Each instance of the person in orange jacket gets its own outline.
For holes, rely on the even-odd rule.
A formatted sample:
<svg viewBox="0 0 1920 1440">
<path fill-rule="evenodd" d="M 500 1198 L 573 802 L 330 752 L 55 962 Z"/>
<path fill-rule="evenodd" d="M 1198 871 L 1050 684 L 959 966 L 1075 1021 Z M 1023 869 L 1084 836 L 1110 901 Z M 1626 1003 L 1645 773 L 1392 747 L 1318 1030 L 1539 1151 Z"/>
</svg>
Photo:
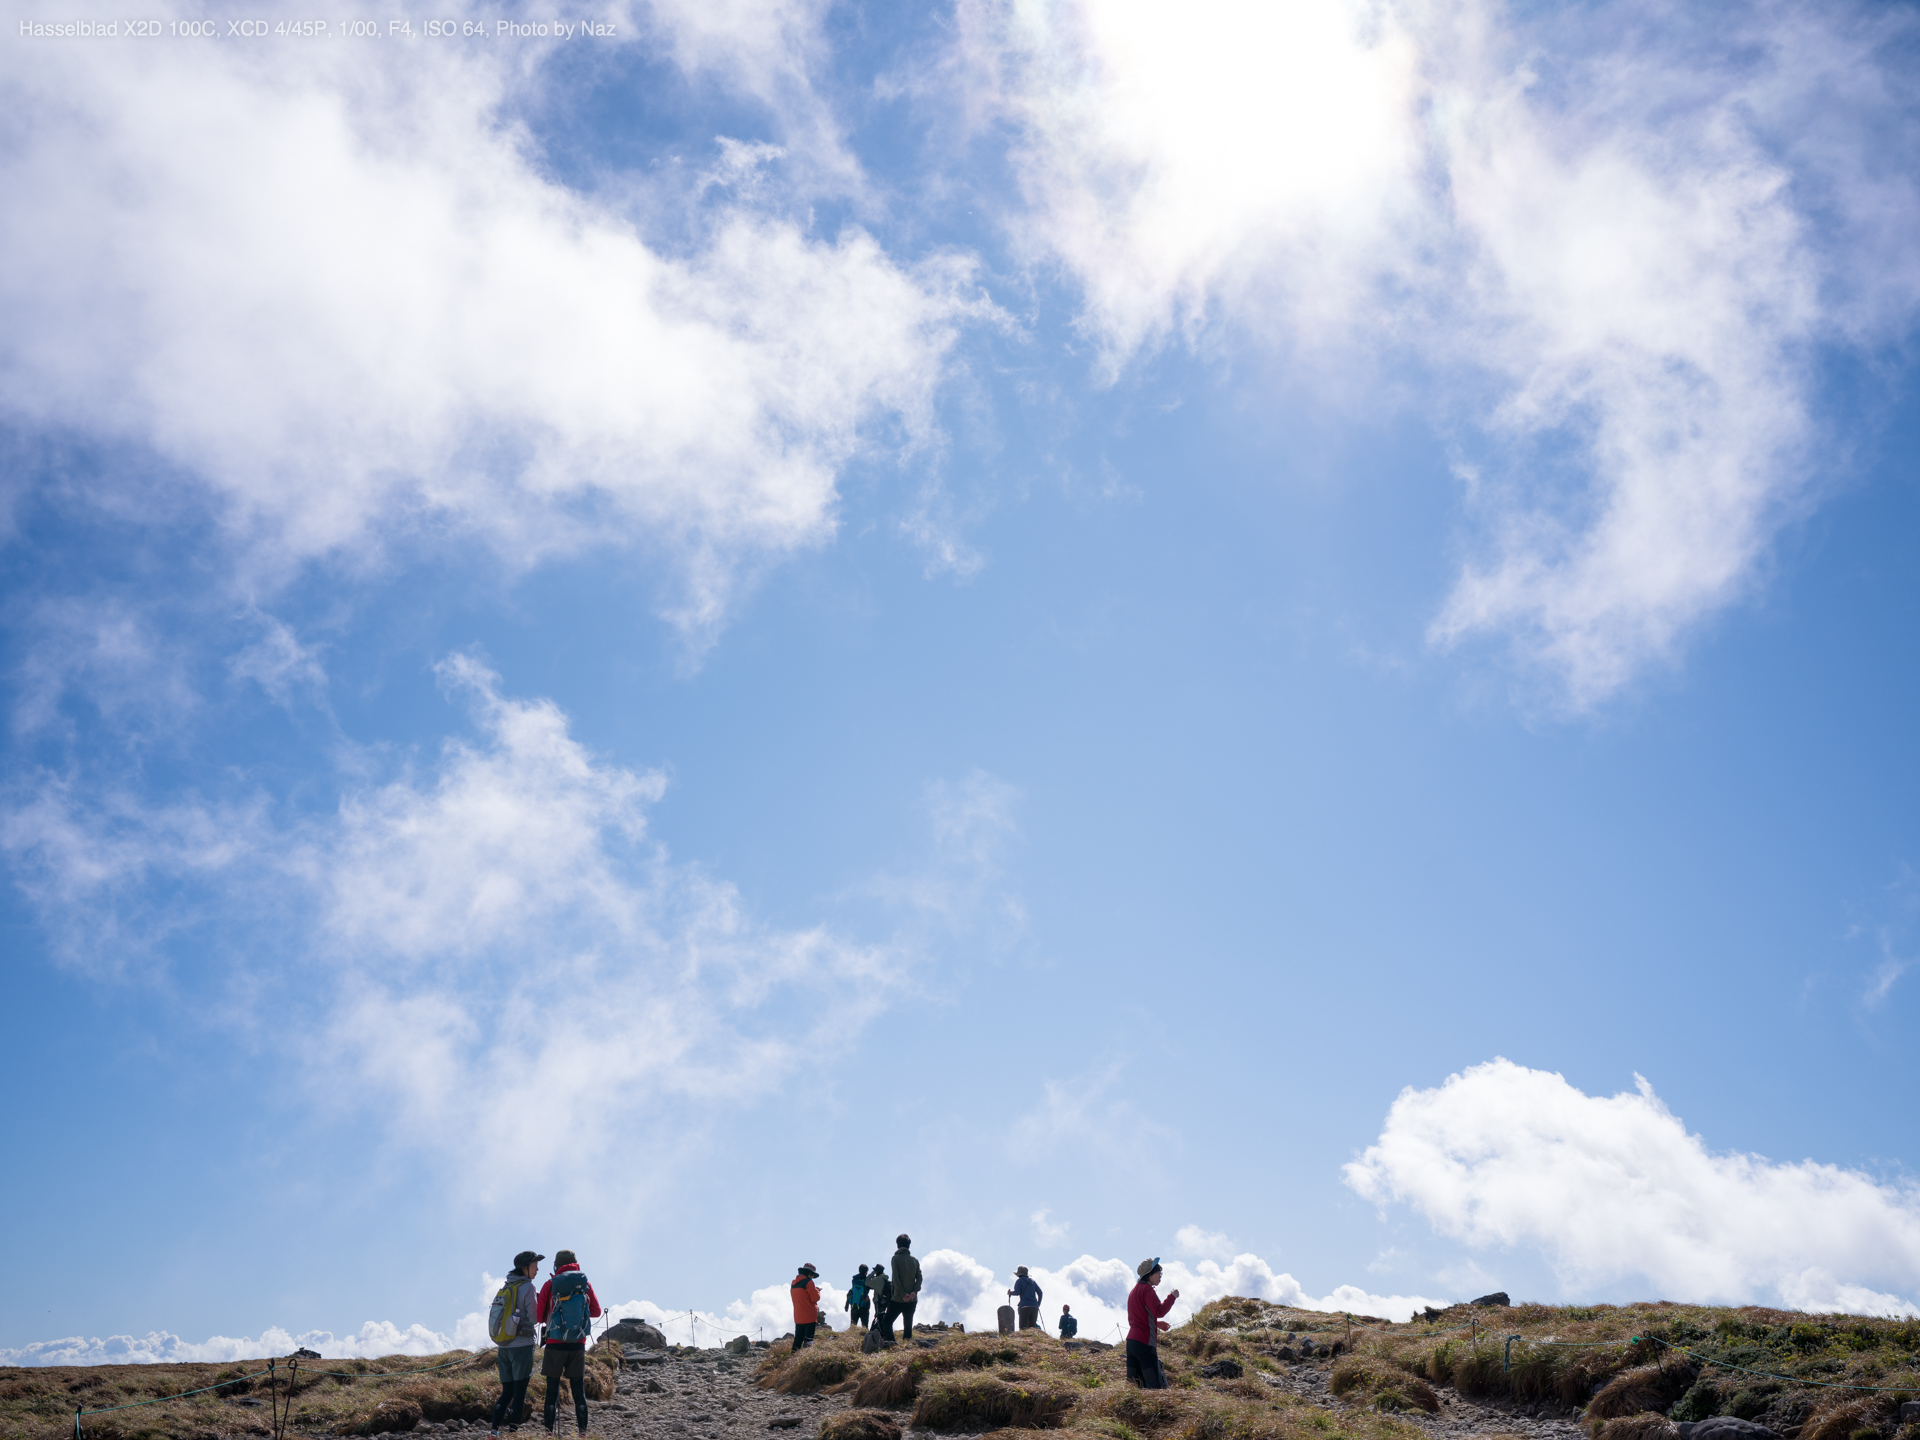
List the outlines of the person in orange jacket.
<svg viewBox="0 0 1920 1440">
<path fill-rule="evenodd" d="M 795 1319 L 794 1352 L 812 1343 L 819 1318 L 819 1305 L 821 1293 L 815 1281 L 819 1272 L 813 1264 L 807 1263 L 800 1266 L 790 1287 Z"/>
</svg>

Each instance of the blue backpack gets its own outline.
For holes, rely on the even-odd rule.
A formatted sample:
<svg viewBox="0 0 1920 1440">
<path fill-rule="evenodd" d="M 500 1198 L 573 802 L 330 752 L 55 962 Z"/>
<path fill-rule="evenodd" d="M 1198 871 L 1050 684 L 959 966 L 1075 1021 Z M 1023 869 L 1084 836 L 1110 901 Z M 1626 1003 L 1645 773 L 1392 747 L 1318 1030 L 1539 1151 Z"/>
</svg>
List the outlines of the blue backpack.
<svg viewBox="0 0 1920 1440">
<path fill-rule="evenodd" d="M 546 1324 L 545 1338 L 547 1343 L 583 1343 L 589 1336 L 591 1323 L 588 1298 L 588 1280 L 582 1273 L 575 1271 L 555 1276 L 552 1282 L 551 1303 Z"/>
<path fill-rule="evenodd" d="M 848 1303 L 850 1308 L 857 1307 L 865 1303 L 867 1294 L 867 1285 L 866 1278 L 862 1276 L 857 1276 L 853 1280 L 849 1290 Z"/>
</svg>

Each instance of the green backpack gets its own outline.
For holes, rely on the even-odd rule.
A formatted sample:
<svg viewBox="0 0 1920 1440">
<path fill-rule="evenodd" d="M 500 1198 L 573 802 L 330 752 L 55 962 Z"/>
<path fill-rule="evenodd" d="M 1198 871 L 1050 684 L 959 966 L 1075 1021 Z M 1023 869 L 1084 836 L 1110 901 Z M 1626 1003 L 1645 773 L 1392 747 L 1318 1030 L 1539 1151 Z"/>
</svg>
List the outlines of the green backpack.
<svg viewBox="0 0 1920 1440">
<path fill-rule="evenodd" d="M 490 1306 L 488 1326 L 489 1335 L 495 1345 L 504 1345 L 517 1338 L 517 1315 L 522 1288 L 530 1282 L 522 1276 L 507 1280 L 496 1294 Z"/>
</svg>

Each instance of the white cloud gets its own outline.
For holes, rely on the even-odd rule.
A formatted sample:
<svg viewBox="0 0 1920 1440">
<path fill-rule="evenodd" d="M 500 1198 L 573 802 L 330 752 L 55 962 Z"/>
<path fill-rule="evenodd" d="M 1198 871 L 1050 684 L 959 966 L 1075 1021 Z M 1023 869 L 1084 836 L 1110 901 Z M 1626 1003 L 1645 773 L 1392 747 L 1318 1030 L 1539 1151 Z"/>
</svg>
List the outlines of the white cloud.
<svg viewBox="0 0 1920 1440">
<path fill-rule="evenodd" d="M 1233 1248 L 1226 1235 L 1216 1232 L 1209 1232 L 1196 1225 L 1187 1225 L 1176 1231 L 1175 1242 L 1181 1253 L 1198 1257 L 1219 1260 L 1233 1256 Z"/>
<path fill-rule="evenodd" d="M 1021 234 L 1072 273 L 1085 295 L 1082 322 L 1114 367 L 1169 337 L 1247 336 L 1296 359 L 1314 385 L 1378 408 L 1381 390 L 1351 380 L 1398 357 L 1441 377 L 1440 413 L 1467 404 L 1493 459 L 1469 499 L 1483 539 L 1431 629 L 1443 645 L 1483 631 L 1507 635 L 1580 706 L 1602 699 L 1750 586 L 1774 533 L 1810 499 L 1810 347 L 1821 339 L 1888 339 L 1908 329 L 1920 283 L 1920 246 L 1891 219 L 1920 220 L 1920 193 L 1897 162 L 1874 163 L 1906 105 L 1875 46 L 1899 28 L 1864 16 L 1765 9 L 1713 54 L 1621 48 L 1647 42 L 1553 33 L 1551 11 L 1525 29 L 1484 0 L 1266 7 L 1211 0 L 1171 9 L 1134 0 L 1003 0 L 969 10 L 973 54 L 1021 129 L 1017 165 L 1029 209 Z M 1670 23 L 1614 5 L 1616 36 L 1667 36 Z"/>
<path fill-rule="evenodd" d="M 78 964 L 119 963 L 131 936 L 157 956 L 185 925 L 202 926 L 185 983 L 208 986 L 215 1020 L 251 1034 L 262 995 L 303 1006 L 297 1040 L 273 1042 L 302 1066 L 316 1105 L 369 1112 L 410 1152 L 439 1156 L 478 1202 L 506 1205 L 544 1183 L 537 1168 L 499 1166 L 492 1137 L 525 1127 L 592 1168 L 598 1182 L 576 1202 L 591 1209 L 658 1185 L 706 1142 L 705 1109 L 759 1099 L 822 1054 L 835 1052 L 917 981 L 925 951 L 912 935 L 914 896 L 934 894 L 941 925 L 965 920 L 955 885 L 936 876 L 906 884 L 900 932 L 880 944 L 858 943 L 824 926 L 781 928 L 760 923 L 734 887 L 670 856 L 649 830 L 647 808 L 664 793 L 664 777 L 615 765 L 582 745 L 555 704 L 504 695 L 498 677 L 471 656 L 455 655 L 439 668 L 446 689 L 469 706 L 476 731 L 379 784 L 352 775 L 335 810 L 298 821 L 272 820 L 266 798 L 224 807 L 196 800 L 161 809 L 49 777 L 0 816 L 0 841 L 46 924 Z M 943 810 L 933 866 L 960 866 L 972 901 L 997 910 L 970 819 Z"/>
<path fill-rule="evenodd" d="M 341 1337 L 327 1331 L 290 1332 L 275 1326 L 252 1338 L 212 1337 L 202 1342 L 189 1342 L 169 1332 L 152 1332 L 142 1337 L 121 1335 L 102 1338 L 73 1337 L 33 1343 L 16 1349 L 0 1349 L 0 1364 L 18 1366 L 171 1363 L 223 1363 L 285 1356 L 304 1346 L 329 1359 L 374 1358 L 392 1355 L 434 1355 L 469 1346 L 456 1344 L 452 1338 L 417 1324 L 403 1329 L 386 1321 L 368 1321 L 356 1332 Z"/>
<path fill-rule="evenodd" d="M 1065 1221 L 1057 1222 L 1051 1219 L 1050 1212 L 1046 1207 L 1033 1212 L 1029 1218 L 1032 1234 L 1036 1243 L 1043 1246 L 1054 1246 L 1065 1240 L 1072 1228 Z"/>
<path fill-rule="evenodd" d="M 737 206 L 708 211 L 703 238 L 682 258 L 651 250 L 627 221 L 547 179 L 525 133 L 503 117 L 542 83 L 539 65 L 514 63 L 514 47 L 191 45 L 95 47 L 17 44 L 0 56 L 0 96 L 17 123 L 0 169 L 10 203 L 0 224 L 0 374 L 11 421 L 144 444 L 194 478 L 267 580 L 316 555 L 376 560 L 391 541 L 450 531 L 480 537 L 513 566 L 608 541 L 657 549 L 681 576 L 673 611 L 693 635 L 712 631 L 741 564 L 824 539 L 834 528 L 838 468 L 869 446 L 923 441 L 955 326 L 977 309 L 966 262 L 942 259 L 904 270 L 857 227 L 821 241 L 786 220 Z"/>
<path fill-rule="evenodd" d="M 1672 1299 L 1920 1314 L 1912 1301 L 1878 1287 L 1920 1291 L 1920 1188 L 1809 1160 L 1785 1164 L 1747 1153 L 1715 1154 L 1659 1101 L 1648 1081 L 1638 1078 L 1635 1093 L 1590 1097 L 1555 1075 L 1495 1059 L 1428 1090 L 1407 1089 L 1394 1101 L 1378 1141 L 1345 1169 L 1347 1184 L 1378 1205 L 1404 1201 L 1428 1217 L 1441 1234 L 1478 1248 L 1537 1247 L 1570 1289 L 1643 1276 Z"/>
</svg>

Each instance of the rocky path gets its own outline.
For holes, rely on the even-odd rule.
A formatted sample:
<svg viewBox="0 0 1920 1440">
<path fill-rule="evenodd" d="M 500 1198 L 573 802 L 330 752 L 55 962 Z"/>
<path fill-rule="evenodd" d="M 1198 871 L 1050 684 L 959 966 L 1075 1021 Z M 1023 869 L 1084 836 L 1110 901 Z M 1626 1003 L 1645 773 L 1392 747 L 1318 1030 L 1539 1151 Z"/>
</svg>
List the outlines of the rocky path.
<svg viewBox="0 0 1920 1440">
<path fill-rule="evenodd" d="M 846 1397 L 821 1395 L 789 1396 L 767 1391 L 755 1384 L 752 1377 L 765 1352 L 756 1348 L 741 1356 L 723 1350 L 670 1352 L 630 1349 L 628 1365 L 620 1376 L 615 1400 L 592 1404 L 592 1434 L 602 1440 L 784 1440 L 814 1440 L 822 1417 L 847 1405 Z"/>
<path fill-rule="evenodd" d="M 823 1417 L 850 1404 L 846 1396 L 777 1394 L 757 1386 L 752 1378 L 765 1352 L 757 1348 L 741 1356 L 722 1350 L 674 1351 L 631 1349 L 613 1401 L 591 1402 L 591 1432 L 596 1440 L 788 1440 L 814 1440 Z M 1586 1440 L 1569 1410 L 1551 1405 L 1526 1405 L 1461 1397 L 1450 1388 L 1436 1387 L 1442 1405 L 1438 1415 L 1414 1411 L 1402 1415 L 1436 1440 L 1467 1440 L 1471 1437 L 1514 1437 L 1518 1440 Z M 1336 1411 L 1348 1406 L 1329 1392 L 1330 1364 L 1300 1361 L 1263 1376 L 1271 1385 Z M 535 1417 L 519 1434 L 538 1436 L 544 1381 L 537 1375 L 529 1397 Z M 484 1433 L 484 1423 L 456 1424 L 444 1427 L 422 1426 L 421 1431 L 465 1429 Z M 562 1436 L 572 1434 L 570 1399 L 562 1398 Z"/>
</svg>

